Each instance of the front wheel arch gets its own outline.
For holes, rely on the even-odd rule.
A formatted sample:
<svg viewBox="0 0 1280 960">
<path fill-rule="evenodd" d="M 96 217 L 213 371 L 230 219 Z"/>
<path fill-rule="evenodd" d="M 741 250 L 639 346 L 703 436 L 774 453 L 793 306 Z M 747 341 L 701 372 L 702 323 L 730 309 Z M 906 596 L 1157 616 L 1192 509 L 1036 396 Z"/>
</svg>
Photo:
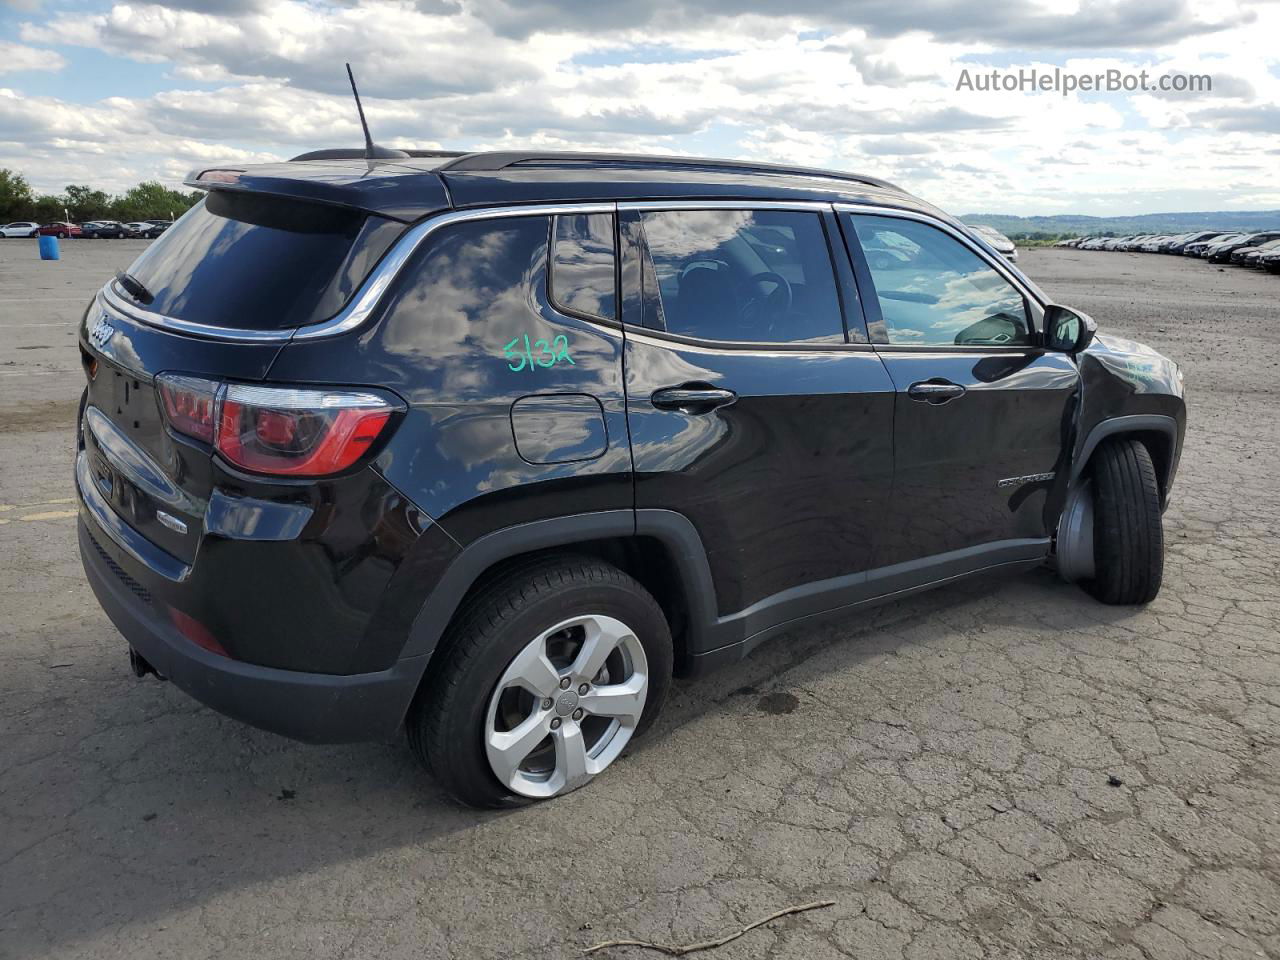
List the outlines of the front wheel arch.
<svg viewBox="0 0 1280 960">
<path fill-rule="evenodd" d="M 1177 466 L 1178 424 L 1173 417 L 1157 414 L 1140 414 L 1109 418 L 1093 426 L 1082 444 L 1072 466 L 1070 483 L 1072 490 L 1088 475 L 1091 460 L 1102 442 L 1110 437 L 1123 436 L 1142 442 L 1149 452 L 1156 470 L 1162 506 L 1167 505 L 1172 478 Z"/>
</svg>

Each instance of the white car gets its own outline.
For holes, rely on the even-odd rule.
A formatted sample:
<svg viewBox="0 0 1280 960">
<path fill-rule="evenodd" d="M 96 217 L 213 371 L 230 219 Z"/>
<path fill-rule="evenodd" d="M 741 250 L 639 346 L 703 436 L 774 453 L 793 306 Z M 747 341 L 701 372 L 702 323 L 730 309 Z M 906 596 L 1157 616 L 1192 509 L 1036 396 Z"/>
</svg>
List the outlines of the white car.
<svg viewBox="0 0 1280 960">
<path fill-rule="evenodd" d="M 1006 236 L 994 228 L 984 225 L 968 225 L 970 230 L 978 234 L 986 243 L 1011 262 L 1016 262 L 1018 258 L 1016 245 Z"/>
<path fill-rule="evenodd" d="M 34 222 L 20 221 L 6 224 L 0 227 L 0 236 L 5 238 L 24 237 L 35 237 L 39 228 L 39 224 Z"/>
</svg>

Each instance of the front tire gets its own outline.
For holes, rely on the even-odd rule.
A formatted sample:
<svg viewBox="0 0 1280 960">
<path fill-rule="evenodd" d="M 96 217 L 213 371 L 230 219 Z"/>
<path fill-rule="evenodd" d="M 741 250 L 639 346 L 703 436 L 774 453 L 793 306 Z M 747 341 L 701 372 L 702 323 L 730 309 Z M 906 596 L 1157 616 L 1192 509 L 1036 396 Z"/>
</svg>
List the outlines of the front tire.
<svg viewBox="0 0 1280 960">
<path fill-rule="evenodd" d="M 412 705 L 406 727 L 411 749 L 458 801 L 477 807 L 505 807 L 561 795 L 587 783 L 611 764 L 635 737 L 648 729 L 660 711 L 671 681 L 673 654 L 670 631 L 660 606 L 638 582 L 614 566 L 592 558 L 562 555 L 518 565 L 480 590 L 456 616 Z"/>
<path fill-rule="evenodd" d="M 1159 488 L 1153 463 L 1145 446 L 1136 439 L 1114 438 L 1100 445 L 1091 461 L 1094 490 L 1094 544 L 1095 576 L 1083 585 L 1095 598 L 1106 604 L 1127 605 L 1150 603 L 1157 595 L 1162 583 L 1164 545 Z"/>
</svg>

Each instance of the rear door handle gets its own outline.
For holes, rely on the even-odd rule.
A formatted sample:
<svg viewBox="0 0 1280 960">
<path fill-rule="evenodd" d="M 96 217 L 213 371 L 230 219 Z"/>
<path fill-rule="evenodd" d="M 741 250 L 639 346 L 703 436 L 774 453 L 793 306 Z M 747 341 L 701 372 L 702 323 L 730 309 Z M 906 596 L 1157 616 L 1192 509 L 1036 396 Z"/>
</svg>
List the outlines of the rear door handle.
<svg viewBox="0 0 1280 960">
<path fill-rule="evenodd" d="M 936 405 L 945 403 L 964 394 L 967 390 L 964 386 L 943 380 L 931 380 L 912 384 L 908 389 L 907 393 L 911 399 Z"/>
<path fill-rule="evenodd" d="M 659 388 L 651 396 L 651 402 L 655 407 L 665 410 L 675 410 L 689 414 L 707 413 L 719 407 L 731 404 L 737 400 L 736 392 L 727 389 L 696 385 L 683 385 L 676 387 Z"/>
</svg>

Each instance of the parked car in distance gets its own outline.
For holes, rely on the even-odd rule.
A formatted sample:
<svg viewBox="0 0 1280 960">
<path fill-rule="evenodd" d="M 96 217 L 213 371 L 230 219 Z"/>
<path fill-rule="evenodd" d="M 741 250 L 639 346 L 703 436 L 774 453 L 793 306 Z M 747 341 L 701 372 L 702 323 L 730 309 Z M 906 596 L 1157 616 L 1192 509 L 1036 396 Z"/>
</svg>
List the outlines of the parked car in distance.
<svg viewBox="0 0 1280 960">
<path fill-rule="evenodd" d="M 1157 245 L 1155 252 L 1166 254 L 1171 252 L 1173 247 L 1191 236 L 1191 234 L 1185 234 L 1172 235 L 1162 238 Z"/>
<path fill-rule="evenodd" d="M 7 238 L 30 238 L 38 235 L 40 225 L 36 222 L 24 221 L 17 221 L 0 226 L 0 237 Z"/>
<path fill-rule="evenodd" d="M 1280 230 L 1253 233 L 1232 241 L 1218 243 L 1209 248 L 1208 259 L 1214 263 L 1230 263 L 1231 256 L 1236 250 L 1247 247 L 1255 247 L 1261 244 L 1280 237 Z"/>
<path fill-rule="evenodd" d="M 994 249 L 1011 262 L 1018 262 L 1018 253 L 1016 244 L 1001 232 L 992 227 L 985 225 L 974 225 L 966 224 L 969 229 L 975 232 Z"/>
<path fill-rule="evenodd" d="M 1246 233 L 1239 233 L 1228 237 L 1216 240 L 1209 243 L 1201 253 L 1200 256 L 1205 259 L 1210 259 L 1220 247 L 1225 248 L 1234 243 L 1247 243 L 1250 235 Z"/>
<path fill-rule="evenodd" d="M 1280 239 L 1274 239 L 1251 247 L 1242 247 L 1231 252 L 1230 259 L 1231 263 L 1250 267 L 1257 266 L 1259 255 L 1265 252 L 1270 252 L 1280 247 Z"/>
<path fill-rule="evenodd" d="M 128 235 L 125 225 L 117 221 L 106 220 L 102 221 L 93 221 L 82 224 L 82 233 L 85 238 L 92 239 L 118 239 Z"/>
<path fill-rule="evenodd" d="M 1189 243 L 1182 250 L 1184 256 L 1203 257 L 1210 247 L 1219 243 L 1228 242 L 1244 235 L 1237 232 L 1227 232 L 1216 236 Z"/>
<path fill-rule="evenodd" d="M 171 227 L 174 221 L 165 219 L 154 219 L 146 221 L 156 229 L 149 235 L 157 237 L 166 230 Z"/>
<path fill-rule="evenodd" d="M 1259 266 L 1263 268 L 1269 273 L 1280 273 L 1280 251 L 1263 253 L 1259 258 Z"/>
<path fill-rule="evenodd" d="M 1201 231 L 1184 235 L 1169 245 L 1166 252 L 1177 254 L 1182 254 L 1189 245 L 1219 237 L 1224 235 L 1222 231 Z"/>
<path fill-rule="evenodd" d="M 80 226 L 76 224 L 67 222 L 55 222 L 41 226 L 38 231 L 39 235 L 54 236 L 60 238 L 78 238 L 82 236 L 82 230 Z"/>
<path fill-rule="evenodd" d="M 165 228 L 149 221 L 137 221 L 124 224 L 126 231 L 126 236 L 131 238 L 146 239 L 153 239 L 159 236 L 163 233 Z"/>
<path fill-rule="evenodd" d="M 1199 257 L 1203 260 L 1218 243 L 1229 243 L 1238 239 L 1244 239 L 1249 234 L 1241 233 L 1225 233 L 1220 237 L 1215 237 L 1196 243 L 1187 243 L 1187 250 L 1182 251 L 1186 255 Z"/>
<path fill-rule="evenodd" d="M 89 585 L 128 643 L 136 673 L 156 672 L 220 712 L 309 742 L 380 740 L 400 730 L 443 787 L 465 803 L 496 808 L 562 795 L 600 775 L 659 715 L 674 671 L 692 675 L 738 661 L 770 635 L 975 575 L 1007 576 L 1047 564 L 1106 604 L 1146 604 L 1162 585 L 1163 521 L 1186 427 L 1179 367 L 1148 346 L 1099 333 L 1088 316 L 1059 304 L 957 220 L 890 183 L 865 175 L 726 160 L 509 151 L 371 161 L 357 149 L 283 163 L 194 172 L 186 183 L 207 196 L 95 296 L 77 330 L 85 377 L 75 463 L 80 551 Z"/>
</svg>

